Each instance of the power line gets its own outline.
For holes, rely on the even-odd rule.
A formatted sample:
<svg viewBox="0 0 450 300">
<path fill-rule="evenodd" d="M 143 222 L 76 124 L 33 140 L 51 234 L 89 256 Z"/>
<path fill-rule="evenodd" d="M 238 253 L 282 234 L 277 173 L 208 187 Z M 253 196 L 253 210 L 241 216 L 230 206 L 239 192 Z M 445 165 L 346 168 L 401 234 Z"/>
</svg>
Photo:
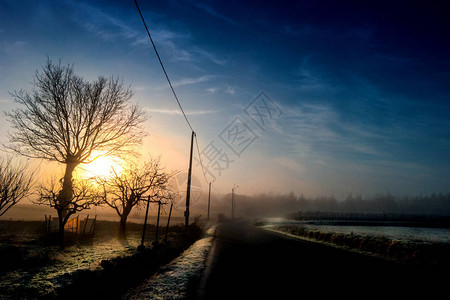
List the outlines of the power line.
<svg viewBox="0 0 450 300">
<path fill-rule="evenodd" d="M 183 115 L 188 125 L 193 132 L 194 130 L 189 121 L 182 107 L 173 87 L 166 71 L 163 64 L 156 47 L 150 33 L 145 21 L 138 4 L 136 0 L 134 0 L 135 4 L 140 15 L 142 21 L 145 27 L 147 33 L 152 45 L 160 64 L 163 71 L 170 87 L 174 96 Z"/>
<path fill-rule="evenodd" d="M 170 87 L 175 99 L 176 100 L 181 111 L 188 125 L 194 134 L 195 141 L 198 155 L 203 176 L 207 184 L 208 184 L 208 182 L 202 161 L 200 152 L 197 138 L 195 132 L 188 119 L 175 92 L 161 59 L 150 33 L 144 18 L 138 5 L 137 0 L 134 0 L 137 9 L 140 15 L 142 21 L 147 33 L 152 45 L 157 57 L 163 71 Z M 213 185 L 214 191 L 215 189 L 217 193 L 218 192 L 215 188 Z"/>
</svg>

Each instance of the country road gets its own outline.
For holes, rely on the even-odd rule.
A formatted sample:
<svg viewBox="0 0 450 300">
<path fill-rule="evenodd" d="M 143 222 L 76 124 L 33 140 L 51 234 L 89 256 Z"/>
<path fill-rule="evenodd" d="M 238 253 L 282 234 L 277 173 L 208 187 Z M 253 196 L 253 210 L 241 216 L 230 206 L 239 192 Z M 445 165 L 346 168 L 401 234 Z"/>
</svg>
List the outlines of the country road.
<svg viewBox="0 0 450 300">
<path fill-rule="evenodd" d="M 215 236 L 215 243 L 208 259 L 206 274 L 197 294 L 197 299 L 299 299 L 308 297 L 341 296 L 359 299 L 392 296 L 404 297 L 424 295 L 428 299 L 434 299 L 433 295 L 448 294 L 449 274 L 429 268 L 400 264 L 369 256 L 343 250 L 317 243 L 296 239 L 250 226 L 247 222 L 229 222 L 218 226 Z"/>
</svg>

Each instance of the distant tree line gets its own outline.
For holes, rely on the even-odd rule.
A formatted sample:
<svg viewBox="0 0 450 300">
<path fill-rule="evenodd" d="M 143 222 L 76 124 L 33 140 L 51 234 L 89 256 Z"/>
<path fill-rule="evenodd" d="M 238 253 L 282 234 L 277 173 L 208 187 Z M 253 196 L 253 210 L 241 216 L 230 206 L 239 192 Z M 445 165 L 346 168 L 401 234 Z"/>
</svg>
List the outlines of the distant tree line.
<svg viewBox="0 0 450 300">
<path fill-rule="evenodd" d="M 450 216 L 450 193 L 445 194 L 439 193 L 428 195 L 406 196 L 396 196 L 389 193 L 385 194 L 378 194 L 373 196 L 367 197 L 349 195 L 344 199 L 339 200 L 333 195 L 328 196 L 308 197 L 302 195 L 298 196 L 291 192 L 287 194 L 259 194 L 251 196 L 237 195 L 237 209 L 241 215 L 270 215 L 283 214 L 298 211 L 309 211 L 361 213 L 398 213 L 422 215 L 439 215 Z"/>
</svg>

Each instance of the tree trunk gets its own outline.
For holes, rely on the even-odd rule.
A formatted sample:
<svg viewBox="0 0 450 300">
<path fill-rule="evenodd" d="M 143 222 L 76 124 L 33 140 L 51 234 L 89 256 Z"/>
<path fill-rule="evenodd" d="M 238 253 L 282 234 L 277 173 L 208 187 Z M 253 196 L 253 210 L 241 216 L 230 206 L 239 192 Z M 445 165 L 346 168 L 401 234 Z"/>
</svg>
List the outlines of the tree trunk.
<svg viewBox="0 0 450 300">
<path fill-rule="evenodd" d="M 126 227 L 127 218 L 131 211 L 132 207 L 129 203 L 131 202 L 128 202 L 124 208 L 123 206 L 123 210 L 121 215 L 120 216 L 120 229 L 121 233 L 125 233 Z"/>
<path fill-rule="evenodd" d="M 65 247 L 64 240 L 64 228 L 65 224 L 64 219 L 62 215 L 63 214 L 62 211 L 58 210 L 58 222 L 59 226 L 58 237 L 60 245 L 63 249 Z"/>
<path fill-rule="evenodd" d="M 66 215 L 69 207 L 70 202 L 72 201 L 73 195 L 73 181 L 72 183 L 73 172 L 78 163 L 74 163 L 70 162 L 72 163 L 66 163 L 66 167 L 65 174 L 63 179 L 63 183 L 62 188 L 57 198 L 57 203 L 62 209 L 62 217 L 63 219 Z"/>
<path fill-rule="evenodd" d="M 57 209 L 59 218 L 59 242 L 64 249 L 64 231 L 65 221 L 69 209 L 69 205 L 72 200 L 73 196 L 73 184 L 72 182 L 73 172 L 78 163 L 68 162 L 66 165 L 65 175 L 64 175 L 62 188 L 57 197 L 57 205 L 60 209 Z"/>
<path fill-rule="evenodd" d="M 126 224 L 128 215 L 129 214 L 124 212 L 121 216 L 120 219 L 120 233 L 124 234 L 126 230 Z"/>
</svg>

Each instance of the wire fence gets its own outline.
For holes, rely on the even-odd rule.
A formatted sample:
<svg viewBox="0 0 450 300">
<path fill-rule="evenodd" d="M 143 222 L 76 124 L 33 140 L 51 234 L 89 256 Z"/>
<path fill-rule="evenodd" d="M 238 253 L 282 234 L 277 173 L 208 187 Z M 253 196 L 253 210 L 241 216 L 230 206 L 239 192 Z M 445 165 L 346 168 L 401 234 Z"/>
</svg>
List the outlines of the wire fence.
<svg viewBox="0 0 450 300">
<path fill-rule="evenodd" d="M 89 219 L 89 214 L 84 220 L 80 220 L 79 216 L 70 219 L 65 223 L 64 229 L 66 232 L 70 232 L 82 236 L 90 236 L 94 235 L 97 216 L 94 218 Z M 47 234 L 55 233 L 59 231 L 59 218 L 52 218 L 49 214 L 49 216 L 45 215 L 45 228 Z"/>
</svg>

